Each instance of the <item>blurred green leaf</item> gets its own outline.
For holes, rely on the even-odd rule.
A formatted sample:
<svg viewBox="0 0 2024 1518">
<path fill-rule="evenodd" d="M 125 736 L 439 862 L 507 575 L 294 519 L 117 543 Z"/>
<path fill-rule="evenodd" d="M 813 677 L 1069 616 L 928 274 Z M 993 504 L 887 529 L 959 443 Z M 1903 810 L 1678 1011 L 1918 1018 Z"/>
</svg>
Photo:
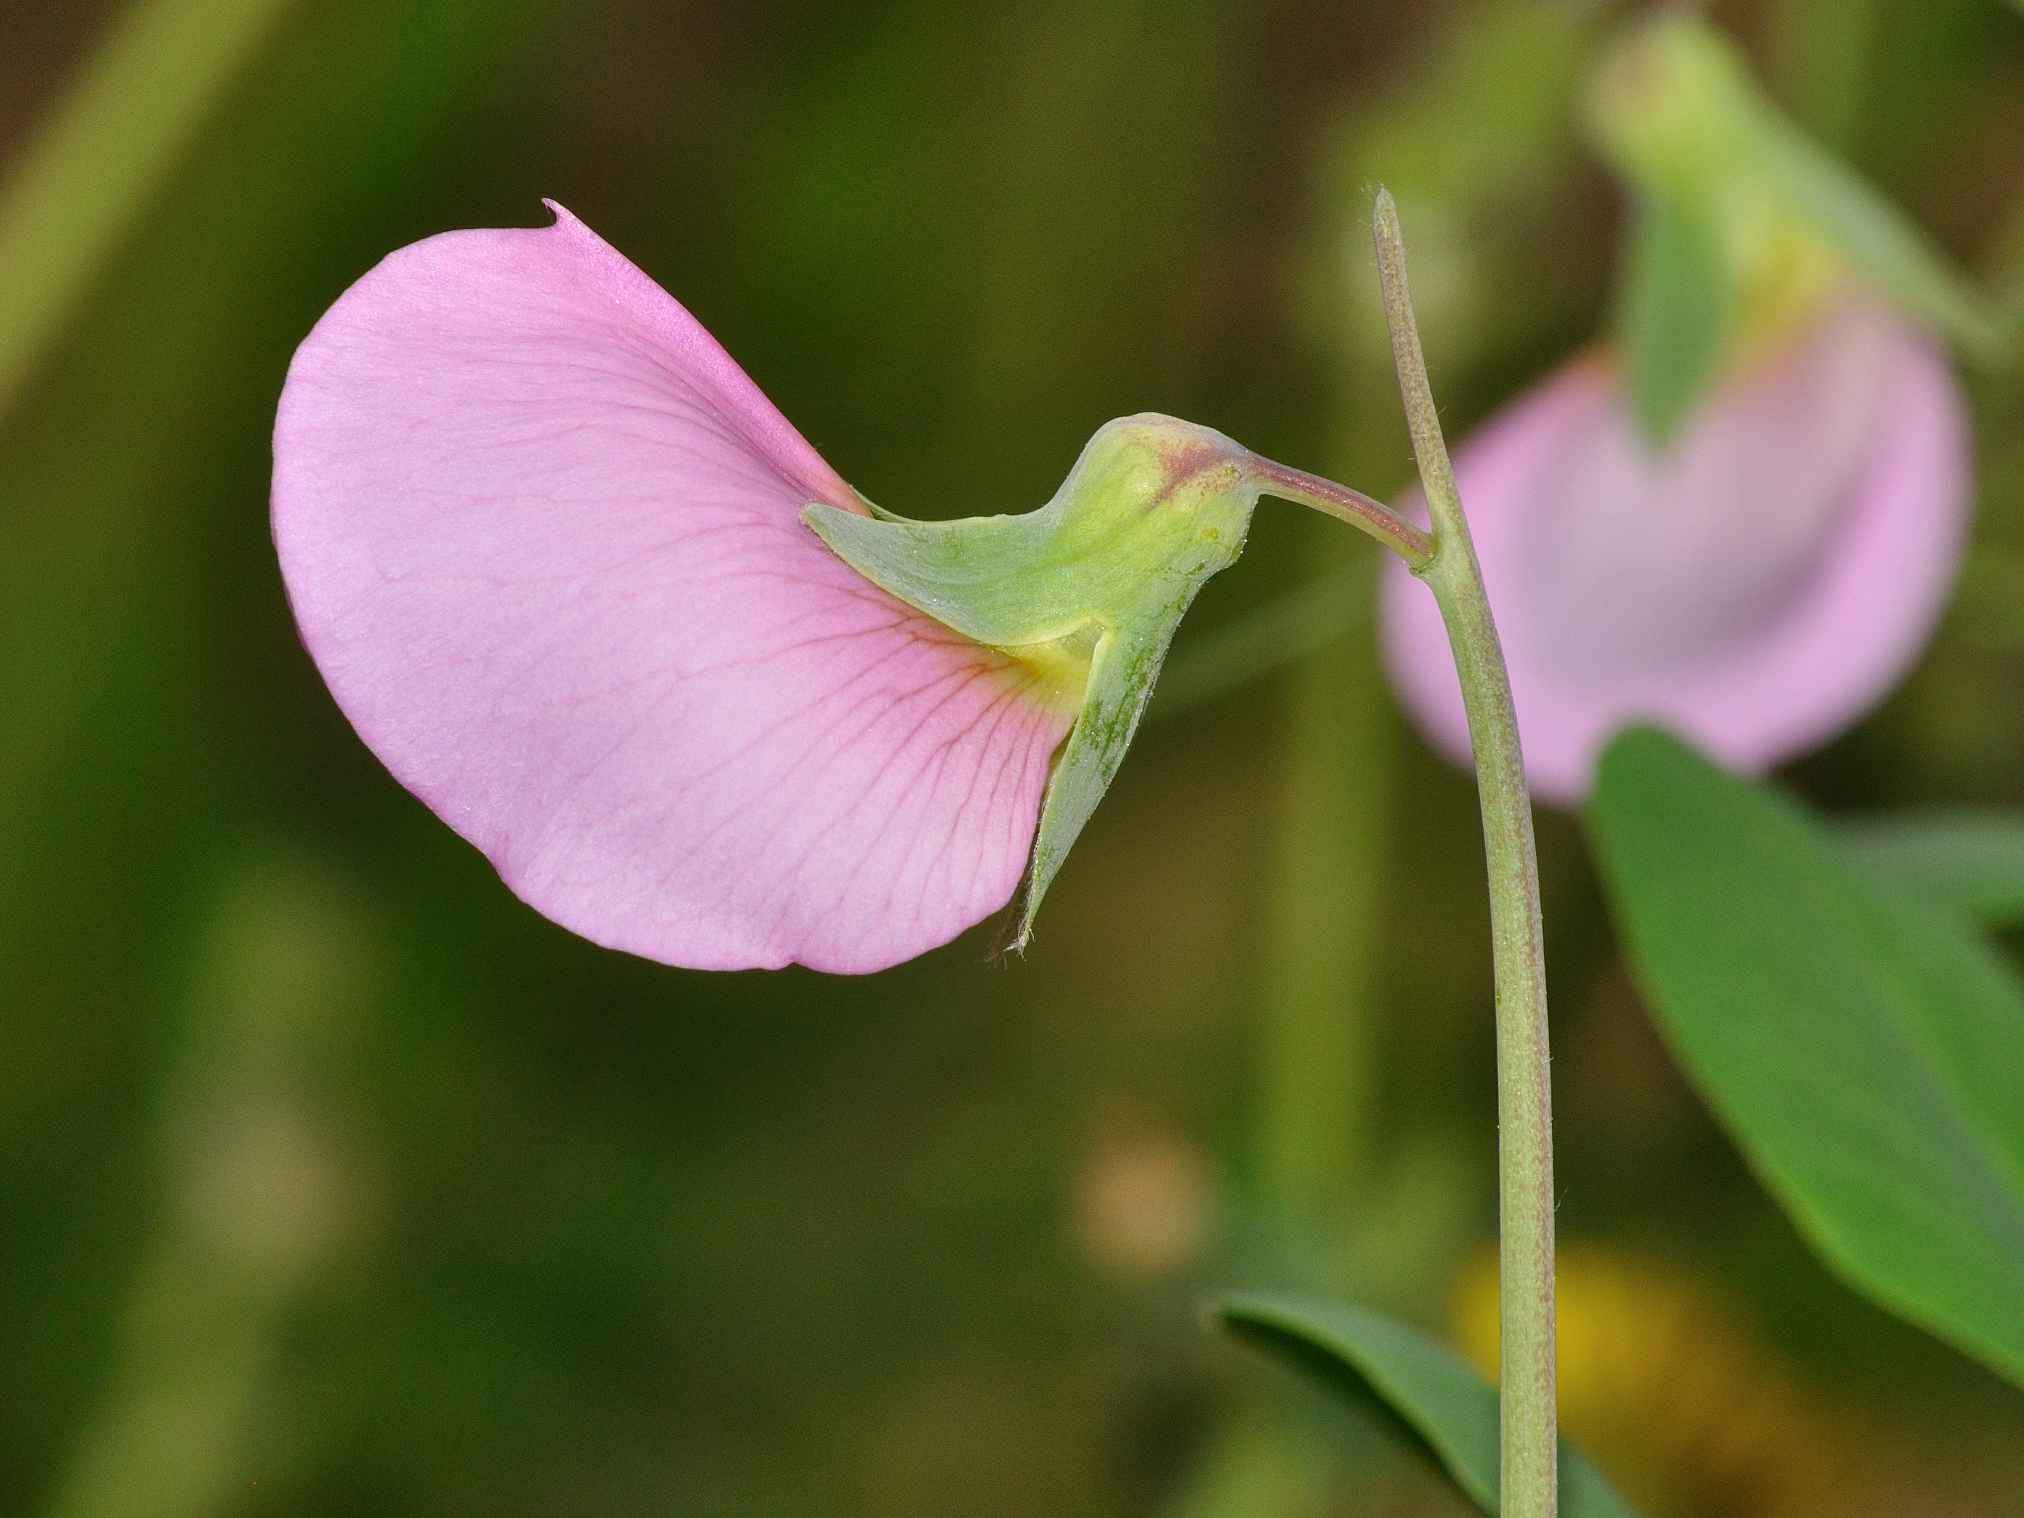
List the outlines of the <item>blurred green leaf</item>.
<svg viewBox="0 0 2024 1518">
<path fill-rule="evenodd" d="M 1844 849 L 1869 869 L 1930 901 L 1959 911 L 1988 927 L 2003 928 L 2024 924 L 2024 812 L 2003 809 L 1937 808 L 1912 812 L 1840 819 L 1834 823 Z"/>
<path fill-rule="evenodd" d="M 1599 66 L 1589 102 L 1599 144 L 1616 168 L 1646 193 L 1697 208 L 1737 262 L 1737 283 L 1754 296 L 1763 278 L 1776 279 L 1785 233 L 1828 249 L 1881 295 L 1986 361 L 1999 358 L 2017 335 L 1995 298 L 1962 273 L 1919 227 L 1836 155 L 1819 144 L 1766 97 L 1739 48 L 1723 31 L 1685 9 L 1666 8 L 1630 30 Z"/>
<path fill-rule="evenodd" d="M 5 409 L 110 252 L 150 208 L 206 115 L 235 81 L 273 29 L 289 0 L 156 0 L 126 8 L 0 186 L 0 267 L 8 271 L 9 298 L 0 304 L 0 411 Z"/>
<path fill-rule="evenodd" d="M 1750 172 L 1780 205 L 1829 245 L 1885 297 L 1985 361 L 1999 359 L 2011 347 L 2015 333 L 1993 299 L 1961 272 L 1918 226 L 1837 157 L 1820 145 L 1754 93 L 1739 127 L 1739 149 Z"/>
<path fill-rule="evenodd" d="M 1846 151 L 1864 129 L 1872 101 L 1868 93 L 1870 61 L 1879 43 L 1881 0 L 1774 0 L 1768 15 L 1769 47 L 1781 95 L 1795 104 L 1800 121 L 1820 139 L 1840 151 Z"/>
<path fill-rule="evenodd" d="M 1712 219 L 1674 197 L 1654 195 L 1640 205 L 1629 250 L 1620 320 L 1620 334 L 1633 410 L 1648 439 L 1657 447 L 1666 444 L 1713 380 L 1719 368 L 1735 293 L 1732 273 Z"/>
<path fill-rule="evenodd" d="M 1607 748 L 1587 818 L 1634 971 L 1680 1062 L 1763 1180 L 1818 1252 L 1859 1290 L 2014 1380 L 2024 1384 L 2024 1004 L 2024 989 L 1957 917 L 1851 869 L 1835 839 L 1792 803 L 1723 772 L 1671 736 L 1634 728 Z"/>
<path fill-rule="evenodd" d="M 1208 631 L 1190 638 L 1166 665 L 1146 720 L 1157 723 L 1193 711 L 1322 651 L 1347 634 L 1368 628 L 1376 619 L 1368 563 L 1360 563 L 1345 571 L 1311 578 Z"/>
<path fill-rule="evenodd" d="M 1210 1307 L 1217 1325 L 1316 1377 L 1358 1404 L 1375 1404 L 1398 1419 L 1408 1435 L 1431 1452 L 1462 1492 L 1488 1515 L 1498 1513 L 1499 1458 L 1498 1393 L 1455 1354 L 1413 1328 L 1364 1308 L 1273 1293 L 1236 1293 L 1217 1299 Z M 1559 1510 L 1563 1518 L 1634 1518 L 1633 1512 L 1591 1463 L 1564 1441 L 1561 1446 Z"/>
</svg>

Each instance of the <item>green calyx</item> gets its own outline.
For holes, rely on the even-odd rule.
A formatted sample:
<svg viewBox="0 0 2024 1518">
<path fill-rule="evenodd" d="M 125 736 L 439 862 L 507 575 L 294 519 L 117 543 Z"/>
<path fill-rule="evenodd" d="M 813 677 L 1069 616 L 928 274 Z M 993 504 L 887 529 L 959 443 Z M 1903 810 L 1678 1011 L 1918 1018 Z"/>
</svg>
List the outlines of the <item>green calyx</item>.
<svg viewBox="0 0 2024 1518">
<path fill-rule="evenodd" d="M 1607 51 L 1597 69 L 1588 98 L 1588 114 L 1599 148 L 1617 171 L 1649 194 L 1699 196 L 1712 180 L 1728 177 L 1741 167 L 1733 161 L 1750 116 L 1760 103 L 1740 59 L 1727 41 L 1701 21 L 1679 13 L 1669 13 L 1635 25 Z"/>
<path fill-rule="evenodd" d="M 1601 152 L 1634 190 L 1636 206 L 1619 318 L 1619 336 L 1635 410 L 1653 444 L 1662 444 L 1719 376 L 1808 319 L 1833 292 L 1853 280 L 1981 359 L 1999 358 L 2014 335 L 1992 301 L 1851 168 L 1811 139 L 1760 91 L 1736 47 L 1704 21 L 1671 11 L 1631 26 L 1602 59 L 1589 94 L 1589 121 Z"/>
<path fill-rule="evenodd" d="M 809 505 L 802 516 L 830 549 L 875 585 L 978 643 L 1050 668 L 1049 688 L 1080 699 L 1073 727 L 1054 759 L 1010 946 L 1024 948 L 1041 901 L 1075 840 L 1116 774 L 1143 712 L 1176 627 L 1206 579 L 1238 558 L 1260 494 L 1278 494 L 1352 520 L 1410 557 L 1430 552 L 1421 532 L 1355 492 L 1260 459 L 1218 432 L 1173 418 L 1147 414 L 1109 422 L 1094 435 L 1053 499 L 1032 513 L 930 522 Z"/>
</svg>

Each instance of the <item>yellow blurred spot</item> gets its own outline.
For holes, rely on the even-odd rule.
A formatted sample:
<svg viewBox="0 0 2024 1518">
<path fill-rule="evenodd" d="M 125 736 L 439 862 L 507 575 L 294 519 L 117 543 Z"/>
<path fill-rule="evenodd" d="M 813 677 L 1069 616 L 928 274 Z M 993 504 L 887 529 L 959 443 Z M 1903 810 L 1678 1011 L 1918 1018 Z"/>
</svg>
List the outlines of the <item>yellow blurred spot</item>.
<svg viewBox="0 0 2024 1518">
<path fill-rule="evenodd" d="M 1174 1129 L 1145 1123 L 1117 1124 L 1095 1139 L 1076 1176 L 1073 1200 L 1073 1230 L 1083 1253 L 1097 1267 L 1124 1280 L 1140 1280 L 1173 1274 L 1196 1259 L 1208 1235 L 1214 1204 L 1208 1166 L 1200 1148 Z"/>
<path fill-rule="evenodd" d="M 1634 1254 L 1574 1247 L 1559 1256 L 1559 1385 L 1562 1428 L 1649 1518 L 1806 1518 L 1866 1511 L 1854 1438 L 1836 1423 L 1835 1410 L 1697 1278 L 1667 1263 Z M 1494 1376 L 1499 1358 L 1495 1252 L 1486 1252 L 1463 1269 L 1451 1295 L 1451 1323 L 1459 1348 L 1484 1374 Z"/>
</svg>

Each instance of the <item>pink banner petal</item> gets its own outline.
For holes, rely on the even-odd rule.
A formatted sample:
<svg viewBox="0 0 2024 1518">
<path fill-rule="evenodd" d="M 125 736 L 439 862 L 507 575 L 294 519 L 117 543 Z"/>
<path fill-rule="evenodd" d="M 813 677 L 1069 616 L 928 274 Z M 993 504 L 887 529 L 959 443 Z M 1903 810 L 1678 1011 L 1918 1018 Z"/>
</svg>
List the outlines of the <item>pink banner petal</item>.
<svg viewBox="0 0 2024 1518">
<path fill-rule="evenodd" d="M 592 941 L 682 966 L 876 970 L 941 944 L 1006 903 L 1024 872 L 1051 756 L 1074 718 L 1074 698 L 1028 664 L 965 640 L 858 577 L 799 520 L 806 502 L 864 509 L 843 483 L 683 308 L 559 206 L 552 228 L 450 232 L 394 253 L 338 300 L 297 352 L 277 415 L 272 506 L 275 543 L 302 636 L 346 716 L 395 776 L 486 855 L 525 902 Z"/>
<path fill-rule="evenodd" d="M 1457 452 L 1455 469 L 1508 660 L 1529 774 L 1541 799 L 1571 804 L 1587 793 L 1598 750 L 1619 727 L 1636 720 L 1663 723 L 1739 771 L 1755 772 L 1824 742 L 1862 717 L 1901 677 L 1928 639 L 1959 565 L 1969 507 L 1966 407 L 1944 358 L 1913 328 L 1875 307 L 1851 302 L 1834 310 L 1716 394 L 1663 456 L 1645 447 L 1607 359 L 1578 360 L 1495 418 Z M 1383 589 L 1381 634 L 1391 675 L 1408 709 L 1435 744 L 1463 763 L 1470 753 L 1459 690 L 1432 595 L 1393 563 Z"/>
</svg>

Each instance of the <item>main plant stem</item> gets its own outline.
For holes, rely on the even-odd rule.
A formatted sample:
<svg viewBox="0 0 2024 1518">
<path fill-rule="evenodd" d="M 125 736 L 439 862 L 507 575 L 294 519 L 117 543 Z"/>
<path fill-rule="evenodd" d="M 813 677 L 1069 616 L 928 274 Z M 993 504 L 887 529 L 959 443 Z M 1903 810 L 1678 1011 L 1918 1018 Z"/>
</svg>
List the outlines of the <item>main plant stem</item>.
<svg viewBox="0 0 2024 1518">
<path fill-rule="evenodd" d="M 1500 1188 L 1500 1512 L 1503 1518 L 1553 1518 L 1557 1503 L 1554 1234 L 1548 1027 L 1542 919 L 1531 809 L 1508 675 L 1434 404 L 1409 294 L 1401 229 L 1392 196 L 1380 188 L 1374 205 L 1373 230 L 1393 355 L 1433 530 L 1433 556 L 1414 569 L 1432 590 L 1448 632 L 1460 680 L 1477 773 L 1488 873 L 1494 962 Z"/>
</svg>

